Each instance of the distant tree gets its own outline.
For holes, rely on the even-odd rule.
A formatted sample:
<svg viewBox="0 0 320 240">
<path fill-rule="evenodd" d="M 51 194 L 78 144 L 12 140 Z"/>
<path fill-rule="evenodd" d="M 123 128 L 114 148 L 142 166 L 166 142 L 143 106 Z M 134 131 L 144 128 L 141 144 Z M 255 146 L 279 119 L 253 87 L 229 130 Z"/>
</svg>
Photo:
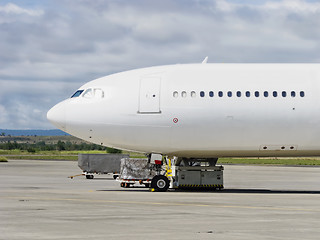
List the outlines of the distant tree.
<svg viewBox="0 0 320 240">
<path fill-rule="evenodd" d="M 73 143 L 69 141 L 65 142 L 60 140 L 56 143 L 55 144 L 44 141 L 43 140 L 38 142 L 34 141 L 26 141 L 21 143 L 17 143 L 16 139 L 15 141 L 5 140 L 7 141 L 0 142 L 0 149 L 9 150 L 18 149 L 22 151 L 34 152 L 41 151 L 45 151 L 43 150 L 49 151 L 60 150 L 58 151 L 69 150 L 74 151 L 74 150 L 78 151 L 83 150 L 87 151 L 92 150 L 101 150 L 106 151 L 109 153 L 122 153 L 122 151 L 117 149 L 111 148 L 107 148 L 103 146 L 95 144 L 90 144 L 83 142 L 78 143 L 74 142 Z"/>
<path fill-rule="evenodd" d="M 122 153 L 122 150 L 117 149 L 113 148 L 111 148 L 107 147 L 106 149 L 107 153 L 111 153 L 114 154 L 118 153 Z"/>
<path fill-rule="evenodd" d="M 3 133 L 2 131 L 1 136 L 5 136 L 6 135 L 4 131 Z"/>
<path fill-rule="evenodd" d="M 36 144 L 39 146 L 45 146 L 46 145 L 45 141 L 40 141 Z"/>
<path fill-rule="evenodd" d="M 9 150 L 15 149 L 14 148 L 14 146 L 13 145 L 9 140 L 5 145 L 4 149 Z"/>
<path fill-rule="evenodd" d="M 65 150 L 69 151 L 73 150 L 72 147 L 72 143 L 69 141 L 68 140 L 65 144 Z"/>
<path fill-rule="evenodd" d="M 12 143 L 13 149 L 19 149 L 19 145 L 15 140 L 13 144 Z"/>
<path fill-rule="evenodd" d="M 42 151 L 47 150 L 47 149 L 45 141 L 40 141 L 35 144 L 35 145 L 37 149 Z"/>
<path fill-rule="evenodd" d="M 30 147 L 26 150 L 30 153 L 35 153 L 36 151 L 34 148 Z"/>
<path fill-rule="evenodd" d="M 58 151 L 62 151 L 65 150 L 65 143 L 63 141 L 59 140 L 57 143 L 57 149 Z"/>
</svg>

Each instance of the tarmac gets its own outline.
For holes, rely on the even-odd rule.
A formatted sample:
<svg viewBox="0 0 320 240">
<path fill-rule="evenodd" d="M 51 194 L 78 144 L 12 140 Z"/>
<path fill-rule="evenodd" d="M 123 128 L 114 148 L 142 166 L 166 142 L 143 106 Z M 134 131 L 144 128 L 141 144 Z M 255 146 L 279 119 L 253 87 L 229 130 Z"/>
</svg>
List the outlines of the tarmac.
<svg viewBox="0 0 320 240">
<path fill-rule="evenodd" d="M 120 188 L 119 182 L 113 180 L 112 175 L 100 175 L 91 180 L 81 176 L 71 179 L 67 177 L 81 173 L 76 162 L 60 161 L 9 160 L 9 163 L 0 163 L 0 239 L 6 240 L 65 239 L 128 239 L 132 240 L 137 239 L 242 239 L 246 240 L 257 239 L 319 239 L 320 233 L 320 167 L 312 167 L 245 166 L 241 165 L 225 165 L 224 178 L 225 191 L 220 192 L 176 191 L 172 190 L 164 193 L 152 192 L 145 188 L 140 187 L 128 188 Z"/>
</svg>

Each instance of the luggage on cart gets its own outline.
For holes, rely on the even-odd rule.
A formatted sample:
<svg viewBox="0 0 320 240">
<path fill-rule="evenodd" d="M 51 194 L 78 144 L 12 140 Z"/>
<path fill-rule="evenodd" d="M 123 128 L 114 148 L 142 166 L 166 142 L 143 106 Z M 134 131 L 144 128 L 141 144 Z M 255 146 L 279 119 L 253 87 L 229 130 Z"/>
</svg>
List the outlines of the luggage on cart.
<svg viewBox="0 0 320 240">
<path fill-rule="evenodd" d="M 123 158 L 122 160 L 121 158 L 120 168 L 120 172 L 119 179 L 121 187 L 129 187 L 134 184 L 138 183 L 142 185 L 143 184 L 147 187 L 149 187 L 152 179 L 156 174 L 156 172 L 152 167 L 151 169 L 150 164 L 147 159 L 137 159 Z"/>
</svg>

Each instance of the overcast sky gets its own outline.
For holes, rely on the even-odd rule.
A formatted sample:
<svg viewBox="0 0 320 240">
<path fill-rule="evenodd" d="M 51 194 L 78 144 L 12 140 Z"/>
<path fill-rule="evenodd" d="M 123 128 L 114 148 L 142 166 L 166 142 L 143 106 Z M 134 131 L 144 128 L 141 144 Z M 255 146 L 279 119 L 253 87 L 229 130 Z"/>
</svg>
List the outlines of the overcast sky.
<svg viewBox="0 0 320 240">
<path fill-rule="evenodd" d="M 69 96 L 84 83 L 96 78 L 113 73 L 136 68 L 168 64 L 201 62 L 208 55 L 209 62 L 240 63 L 289 62 L 320 63 L 320 1 L 285 0 L 281 1 L 263 0 L 203 0 L 179 0 L 107 0 L 18 0 L 12 1 L 0 0 L 0 128 L 11 129 L 50 129 L 54 128 L 46 119 L 46 112 L 55 104 Z"/>
</svg>

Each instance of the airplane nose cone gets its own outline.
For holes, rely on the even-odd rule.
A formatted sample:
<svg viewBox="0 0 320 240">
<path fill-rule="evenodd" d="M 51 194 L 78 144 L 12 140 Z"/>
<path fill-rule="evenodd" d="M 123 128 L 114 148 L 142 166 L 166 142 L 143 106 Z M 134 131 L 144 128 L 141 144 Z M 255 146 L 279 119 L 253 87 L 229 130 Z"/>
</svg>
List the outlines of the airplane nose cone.
<svg viewBox="0 0 320 240">
<path fill-rule="evenodd" d="M 50 109 L 47 114 L 47 119 L 55 126 L 60 129 L 64 131 L 66 130 L 66 107 L 64 103 L 59 103 Z"/>
</svg>

